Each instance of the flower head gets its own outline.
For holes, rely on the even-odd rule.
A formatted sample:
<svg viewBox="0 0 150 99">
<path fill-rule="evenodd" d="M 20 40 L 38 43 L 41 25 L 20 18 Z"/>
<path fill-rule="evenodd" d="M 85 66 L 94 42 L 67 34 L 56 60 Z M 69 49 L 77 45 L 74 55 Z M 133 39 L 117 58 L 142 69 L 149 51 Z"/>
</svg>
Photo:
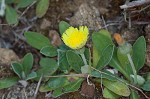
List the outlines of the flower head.
<svg viewBox="0 0 150 99">
<path fill-rule="evenodd" d="M 69 47 L 73 49 L 79 49 L 83 47 L 86 43 L 88 38 L 89 31 L 87 27 L 85 26 L 80 26 L 79 29 L 75 28 L 71 26 L 71 27 L 68 28 L 62 35 L 62 39 L 65 44 Z"/>
</svg>

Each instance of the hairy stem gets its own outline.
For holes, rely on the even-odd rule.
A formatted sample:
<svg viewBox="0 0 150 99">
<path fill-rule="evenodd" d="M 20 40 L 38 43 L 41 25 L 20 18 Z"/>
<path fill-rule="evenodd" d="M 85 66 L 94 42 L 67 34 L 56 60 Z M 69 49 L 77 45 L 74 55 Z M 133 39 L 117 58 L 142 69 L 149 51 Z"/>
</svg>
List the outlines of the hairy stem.
<svg viewBox="0 0 150 99">
<path fill-rule="evenodd" d="M 84 63 L 84 65 L 87 65 L 87 62 L 84 54 L 80 54 Z"/>
<path fill-rule="evenodd" d="M 132 69 L 134 76 L 134 84 L 137 84 L 137 73 L 133 62 L 130 54 L 127 54 L 128 58 L 129 61 L 132 68 Z"/>
</svg>

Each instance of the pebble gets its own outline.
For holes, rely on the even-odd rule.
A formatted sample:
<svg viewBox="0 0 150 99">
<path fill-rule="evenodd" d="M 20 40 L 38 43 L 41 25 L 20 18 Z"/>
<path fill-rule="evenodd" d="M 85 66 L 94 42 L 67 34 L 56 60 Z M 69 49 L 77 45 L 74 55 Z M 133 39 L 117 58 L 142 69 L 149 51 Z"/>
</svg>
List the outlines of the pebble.
<svg viewBox="0 0 150 99">
<path fill-rule="evenodd" d="M 101 25 L 102 22 L 100 18 L 100 14 L 98 10 L 95 6 L 90 6 L 86 3 L 82 3 L 84 4 L 81 4 L 78 10 L 72 18 L 71 16 L 70 23 L 72 26 L 77 26 L 84 25 L 89 26 L 87 27 L 91 30 L 97 30 L 101 29 L 102 26 Z"/>
<path fill-rule="evenodd" d="M 4 48 L 0 48 L 0 64 L 3 65 L 9 65 L 14 61 L 18 61 L 19 59 L 15 52 L 13 50 Z"/>
</svg>

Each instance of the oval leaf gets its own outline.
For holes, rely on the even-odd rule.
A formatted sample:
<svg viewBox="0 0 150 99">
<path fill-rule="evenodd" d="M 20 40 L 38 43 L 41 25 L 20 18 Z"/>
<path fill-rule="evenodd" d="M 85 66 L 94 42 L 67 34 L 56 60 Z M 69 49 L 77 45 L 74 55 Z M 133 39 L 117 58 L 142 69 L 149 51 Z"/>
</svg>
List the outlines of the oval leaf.
<svg viewBox="0 0 150 99">
<path fill-rule="evenodd" d="M 55 47 L 51 46 L 45 46 L 47 47 L 43 47 L 40 51 L 40 53 L 41 53 L 46 56 L 51 57 L 53 57 L 57 55 L 57 49 Z"/>
<path fill-rule="evenodd" d="M 23 68 L 22 64 L 15 62 L 11 64 L 13 71 L 21 78 L 22 78 L 22 74 Z"/>
<path fill-rule="evenodd" d="M 32 68 L 33 64 L 33 55 L 30 53 L 29 53 L 25 55 L 22 62 L 23 68 L 23 70 L 27 76 L 29 74 Z"/>
<path fill-rule="evenodd" d="M 146 91 L 150 91 L 150 80 L 149 80 L 147 81 L 146 81 L 142 87 L 142 89 Z"/>
<path fill-rule="evenodd" d="M 26 38 L 27 42 L 28 43 L 33 47 L 39 49 L 39 50 L 46 46 L 49 46 L 50 44 L 50 42 L 48 38 L 39 33 L 35 32 L 25 32 L 24 34 Z"/>
<path fill-rule="evenodd" d="M 80 87 L 83 80 L 84 79 L 79 78 L 81 79 L 79 79 L 75 81 L 70 83 L 64 87 L 64 91 L 65 93 L 77 91 Z"/>
<path fill-rule="evenodd" d="M 132 45 L 128 43 L 127 43 L 123 44 L 123 45 L 118 47 L 117 54 L 118 59 L 122 65 L 123 67 L 124 69 L 126 65 L 129 64 L 129 60 L 128 59 L 127 54 L 132 54 Z"/>
<path fill-rule="evenodd" d="M 37 0 L 19 0 L 19 3 L 17 4 L 17 8 L 24 8 L 28 6 L 34 2 L 35 1 Z"/>
<path fill-rule="evenodd" d="M 79 79 L 73 82 L 70 82 L 70 83 L 64 86 L 64 88 L 59 88 L 55 90 L 54 91 L 52 95 L 54 98 L 55 98 L 65 93 L 73 92 L 78 90 L 80 87 L 83 80 L 84 79 Z M 62 89 L 63 89 L 63 90 L 62 91 Z"/>
<path fill-rule="evenodd" d="M 104 29 L 102 29 L 98 32 L 104 35 L 110 39 L 111 41 L 112 37 L 111 39 L 111 34 L 109 33 L 110 32 Z"/>
<path fill-rule="evenodd" d="M 99 55 L 98 51 L 94 45 L 93 46 L 93 67 L 96 67 L 100 58 L 100 53 Z"/>
<path fill-rule="evenodd" d="M 53 78 L 48 81 L 48 85 L 51 90 L 54 90 L 60 87 L 63 87 L 65 85 L 65 81 L 68 79 L 64 77 L 59 77 L 61 78 Z"/>
<path fill-rule="evenodd" d="M 93 77 L 97 77 L 97 78 L 104 78 L 112 81 L 117 81 L 117 78 L 116 75 L 115 75 L 109 72 L 109 71 L 102 71 L 103 73 L 101 73 L 97 71 L 93 71 L 91 72 L 91 76 L 93 76 Z M 105 73 L 105 74 L 104 74 Z M 113 77 L 112 77 L 113 76 Z"/>
<path fill-rule="evenodd" d="M 60 22 L 59 23 L 59 31 L 61 35 L 71 26 L 67 23 L 68 22 L 62 21 Z"/>
<path fill-rule="evenodd" d="M 80 56 L 74 52 L 70 50 L 69 51 L 68 50 L 66 54 L 67 58 L 69 64 L 72 68 L 73 69 L 77 72 L 79 72 L 77 73 L 81 72 L 81 66 L 83 66 L 84 65 L 82 60 Z"/>
<path fill-rule="evenodd" d="M 18 80 L 18 78 L 16 77 L 11 77 L 9 78 L 4 78 L 0 80 L 0 89 L 8 88 L 16 84 Z"/>
<path fill-rule="evenodd" d="M 132 89 L 131 88 L 131 92 L 130 99 L 139 99 L 137 92 Z"/>
<path fill-rule="evenodd" d="M 32 72 L 28 75 L 27 76 L 26 80 L 29 80 L 37 77 L 37 73 L 36 72 Z"/>
<path fill-rule="evenodd" d="M 105 67 L 107 65 L 108 65 L 113 55 L 114 47 L 114 45 L 110 45 L 106 47 L 101 54 L 100 59 L 98 62 L 97 67 L 95 68 L 101 69 Z"/>
<path fill-rule="evenodd" d="M 46 85 L 41 85 L 39 89 L 40 92 L 46 92 L 51 91 L 51 88 L 49 88 L 48 84 L 44 84 Z"/>
<path fill-rule="evenodd" d="M 125 68 L 124 70 L 122 65 L 121 67 L 121 64 L 118 59 L 117 56 L 117 48 L 115 46 L 112 58 L 109 64 L 111 66 L 119 71 L 129 80 L 130 80 L 130 76 L 129 75 L 125 70 Z"/>
<path fill-rule="evenodd" d="M 58 50 L 58 63 L 60 70 L 64 72 L 64 73 L 68 73 L 70 69 L 69 64 L 67 60 L 66 53 L 66 51 Z"/>
<path fill-rule="evenodd" d="M 39 1 L 36 7 L 36 13 L 37 17 L 41 18 L 42 17 L 45 15 L 48 9 L 49 5 L 49 0 L 39 0 Z"/>
<path fill-rule="evenodd" d="M 40 66 L 41 66 L 39 70 L 37 72 L 37 78 L 35 79 L 38 79 L 42 76 L 40 75 L 47 76 L 52 75 L 54 73 L 56 73 L 54 72 L 58 69 L 58 65 L 56 61 L 56 60 L 49 58 L 42 58 L 40 61 Z"/>
<path fill-rule="evenodd" d="M 104 98 L 109 99 L 118 99 L 119 97 L 120 96 L 116 94 L 109 90 L 110 89 L 104 88 L 103 95 Z"/>
<path fill-rule="evenodd" d="M 133 58 L 132 56 L 134 64 L 137 71 L 138 71 L 143 67 L 145 62 L 146 55 L 145 51 L 146 53 L 146 42 L 144 37 L 143 36 L 139 37 L 136 41 L 133 46 Z"/>
<path fill-rule="evenodd" d="M 7 6 L 6 7 L 6 19 L 9 25 L 13 24 L 17 24 L 18 22 L 18 16 L 16 10 L 11 7 Z"/>
<path fill-rule="evenodd" d="M 11 4 L 15 2 L 15 0 L 5 0 L 6 5 L 7 4 Z"/>
<path fill-rule="evenodd" d="M 62 91 L 62 90 L 58 88 L 59 89 L 54 90 L 52 95 L 55 99 L 56 98 L 60 96 L 65 93 L 63 92 Z"/>
<path fill-rule="evenodd" d="M 113 44 L 111 39 L 109 39 L 111 38 L 99 32 L 94 32 L 92 36 L 92 41 L 93 43 L 100 55 L 102 54 L 105 48 L 112 44 Z"/>
<path fill-rule="evenodd" d="M 130 95 L 130 91 L 128 87 L 128 86 L 121 82 L 117 81 L 112 81 L 105 79 L 102 80 L 103 83 L 102 84 L 111 91 L 115 93 L 116 94 L 120 95 L 121 96 L 129 96 Z"/>
</svg>

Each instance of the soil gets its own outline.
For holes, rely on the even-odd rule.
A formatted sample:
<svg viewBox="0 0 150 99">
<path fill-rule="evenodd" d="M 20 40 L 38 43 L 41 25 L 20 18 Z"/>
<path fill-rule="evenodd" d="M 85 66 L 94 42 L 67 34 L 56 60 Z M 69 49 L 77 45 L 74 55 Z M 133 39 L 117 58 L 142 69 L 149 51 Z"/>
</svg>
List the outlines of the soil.
<svg viewBox="0 0 150 99">
<path fill-rule="evenodd" d="M 46 14 L 41 18 L 37 18 L 35 14 L 35 5 L 31 6 L 23 16 L 19 19 L 19 23 L 17 26 L 1 25 L 6 23 L 5 19 L 1 17 L 0 20 L 0 48 L 6 48 L 11 50 L 17 54 L 17 59 L 19 56 L 20 60 L 27 52 L 32 52 L 35 58 L 35 64 L 32 70 L 36 70 L 39 67 L 38 62 L 41 56 L 38 51 L 27 44 L 23 34 L 26 31 L 32 31 L 39 32 L 50 38 L 54 46 L 58 46 L 62 43 L 59 36 L 58 23 L 63 20 L 69 23 L 74 26 L 87 25 L 92 33 L 92 31 L 97 31 L 100 29 L 104 28 L 110 31 L 111 34 L 115 33 L 119 33 L 123 36 L 125 40 L 133 44 L 138 37 L 142 35 L 145 36 L 147 43 L 147 48 L 146 57 L 147 55 L 145 66 L 141 69 L 140 73 L 145 74 L 150 71 L 150 14 L 150 3 L 139 6 L 124 10 L 120 9 L 120 6 L 124 4 L 126 0 L 50 0 L 49 8 Z M 88 87 L 91 92 L 85 91 L 88 85 L 84 84 L 82 85 L 79 91 L 66 94 L 61 96 L 56 99 L 102 99 L 102 93 L 100 89 L 100 84 L 94 83 L 94 87 Z M 10 99 L 10 97 L 14 99 L 22 99 L 23 92 L 24 90 L 21 85 L 17 84 L 17 85 L 7 89 L 0 90 L 0 97 L 4 97 Z M 6 64 L 0 62 L 0 67 L 4 69 L 0 75 L 1 78 L 9 76 L 15 73 L 11 72 L 10 63 L 4 63 Z M 30 82 L 25 90 L 28 92 L 29 99 L 32 99 L 33 94 L 37 84 L 37 82 Z M 52 99 L 50 92 L 46 93 L 40 93 L 39 91 L 37 99 Z M 139 91 L 140 99 L 145 99 L 145 98 Z M 146 95 L 150 97 L 150 92 L 145 92 Z M 26 10 L 21 8 L 20 12 L 22 13 Z M 120 99 L 129 99 L 124 97 Z M 141 13 L 137 11 L 142 10 Z M 83 95 L 83 93 L 86 94 L 87 95 Z"/>
</svg>

